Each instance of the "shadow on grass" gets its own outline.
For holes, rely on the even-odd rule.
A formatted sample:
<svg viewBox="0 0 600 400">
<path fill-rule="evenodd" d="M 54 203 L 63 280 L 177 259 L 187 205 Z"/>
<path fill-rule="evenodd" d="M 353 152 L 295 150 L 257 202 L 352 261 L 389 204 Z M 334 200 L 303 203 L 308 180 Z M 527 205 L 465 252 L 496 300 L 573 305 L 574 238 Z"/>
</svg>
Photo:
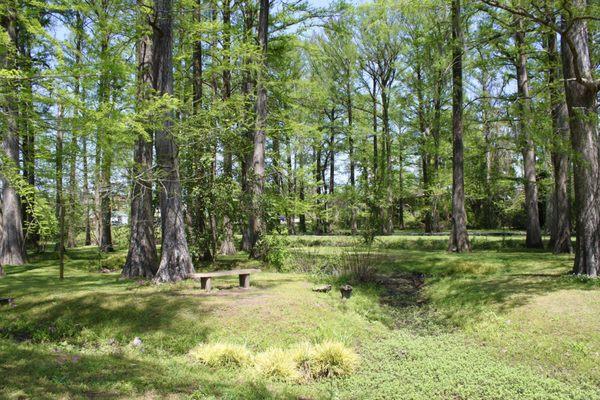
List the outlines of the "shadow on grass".
<svg viewBox="0 0 600 400">
<path fill-rule="evenodd" d="M 127 398 L 138 396 L 145 398 L 165 398 L 173 395 L 188 398 L 200 398 L 225 395 L 229 398 L 260 399 L 278 399 L 285 400 L 298 398 L 288 393 L 278 394 L 272 392 L 262 383 L 247 383 L 223 374 L 215 374 L 210 370 L 202 366 L 189 364 L 182 360 L 173 360 L 164 364 L 145 356 L 138 357 L 126 354 L 84 354 L 73 360 L 72 355 L 65 361 L 64 353 L 59 353 L 43 348 L 26 347 L 0 341 L 0 353 L 2 381 L 0 385 L 0 397 L 47 399 L 64 398 L 108 399 Z"/>
</svg>

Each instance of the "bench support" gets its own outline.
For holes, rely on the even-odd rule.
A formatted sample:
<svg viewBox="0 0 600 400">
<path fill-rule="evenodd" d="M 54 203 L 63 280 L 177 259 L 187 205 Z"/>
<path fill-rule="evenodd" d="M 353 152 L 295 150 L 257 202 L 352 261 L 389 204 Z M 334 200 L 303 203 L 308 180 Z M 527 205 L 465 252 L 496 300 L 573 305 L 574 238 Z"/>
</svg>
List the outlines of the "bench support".
<svg viewBox="0 0 600 400">
<path fill-rule="evenodd" d="M 239 286 L 246 289 L 250 288 L 250 274 L 240 274 L 239 277 Z"/>
<path fill-rule="evenodd" d="M 211 277 L 202 277 L 201 279 L 200 277 L 201 289 L 208 291 L 212 290 L 211 289 Z"/>
</svg>

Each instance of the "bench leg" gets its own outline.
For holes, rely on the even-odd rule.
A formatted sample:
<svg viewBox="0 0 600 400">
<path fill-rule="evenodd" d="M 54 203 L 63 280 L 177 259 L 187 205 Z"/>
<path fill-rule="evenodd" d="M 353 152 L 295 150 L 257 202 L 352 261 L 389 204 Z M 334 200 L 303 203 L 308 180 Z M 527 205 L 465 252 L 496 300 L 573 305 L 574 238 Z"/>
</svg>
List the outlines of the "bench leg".
<svg viewBox="0 0 600 400">
<path fill-rule="evenodd" d="M 202 277 L 204 278 L 200 278 L 201 285 L 201 289 L 203 289 L 207 291 L 210 291 L 211 289 L 211 278 L 209 277 Z"/>
<path fill-rule="evenodd" d="M 250 287 L 250 274 L 240 274 L 239 277 L 239 286 L 246 289 Z"/>
</svg>

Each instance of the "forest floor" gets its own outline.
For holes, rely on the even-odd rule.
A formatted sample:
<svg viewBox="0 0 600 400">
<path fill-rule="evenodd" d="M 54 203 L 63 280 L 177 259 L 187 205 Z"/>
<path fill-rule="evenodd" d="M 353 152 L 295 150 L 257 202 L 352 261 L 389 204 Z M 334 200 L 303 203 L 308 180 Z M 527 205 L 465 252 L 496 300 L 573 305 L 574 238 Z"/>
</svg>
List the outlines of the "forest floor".
<svg viewBox="0 0 600 400">
<path fill-rule="evenodd" d="M 288 260 L 283 269 L 297 272 L 265 272 L 251 276 L 251 290 L 235 288 L 237 277 L 216 279 L 212 284 L 221 290 L 205 294 L 194 281 L 156 286 L 140 281 L 119 281 L 119 272 L 101 273 L 99 255 L 93 247 L 68 250 L 64 281 L 58 281 L 58 264 L 54 252 L 32 256 L 29 265 L 6 268 L 8 275 L 0 280 L 0 297 L 15 297 L 15 307 L 0 307 L 0 399 L 132 398 L 157 399 L 583 399 L 600 399 L 600 282 L 569 276 L 573 257 L 522 249 L 523 237 L 502 238 L 475 236 L 472 254 L 450 254 L 445 251 L 446 237 L 394 236 L 377 239 L 369 249 L 359 245 L 359 239 L 345 236 L 319 237 L 305 236 L 290 238 Z M 190 360 L 189 351 L 202 342 L 244 344 L 252 350 L 287 349 L 304 341 L 319 343 L 328 340 L 339 340 L 357 351 L 361 362 L 353 375 L 342 378 L 328 378 L 301 384 L 260 378 L 245 369 L 211 368 Z M 220 269 L 260 265 L 240 254 L 198 269 Z M 347 280 L 354 284 L 353 297 L 342 303 L 338 289 Z M 335 288 L 329 293 L 314 293 L 312 286 L 330 282 Z M 103 265 L 118 264 L 123 258 L 123 250 L 103 261 Z M 142 339 L 142 346 L 131 345 L 134 336 Z M 355 277 L 345 274 L 350 269 Z"/>
</svg>

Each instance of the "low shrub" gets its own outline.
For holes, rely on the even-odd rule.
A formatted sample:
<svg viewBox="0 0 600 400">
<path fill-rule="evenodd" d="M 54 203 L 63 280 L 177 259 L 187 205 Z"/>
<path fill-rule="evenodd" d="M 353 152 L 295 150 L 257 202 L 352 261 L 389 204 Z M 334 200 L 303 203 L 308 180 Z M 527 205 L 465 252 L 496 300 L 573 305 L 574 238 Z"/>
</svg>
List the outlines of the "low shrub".
<svg viewBox="0 0 600 400">
<path fill-rule="evenodd" d="M 252 361 L 252 354 L 245 346 L 241 345 L 221 343 L 215 343 L 213 344 L 201 344 L 190 351 L 190 356 L 195 359 L 211 367 L 238 367 L 250 365 Z"/>
<path fill-rule="evenodd" d="M 290 257 L 290 254 L 288 249 L 290 244 L 287 235 L 274 234 L 272 235 L 264 235 L 260 240 L 258 244 L 259 254 L 261 254 L 263 261 L 276 269 L 276 270 L 281 272 L 286 270 L 286 266 L 287 262 Z"/>
<path fill-rule="evenodd" d="M 111 271 L 114 271 L 122 269 L 126 261 L 126 254 L 113 254 L 108 256 L 105 258 L 101 259 L 100 264 L 100 269 L 107 269 Z"/>
</svg>

